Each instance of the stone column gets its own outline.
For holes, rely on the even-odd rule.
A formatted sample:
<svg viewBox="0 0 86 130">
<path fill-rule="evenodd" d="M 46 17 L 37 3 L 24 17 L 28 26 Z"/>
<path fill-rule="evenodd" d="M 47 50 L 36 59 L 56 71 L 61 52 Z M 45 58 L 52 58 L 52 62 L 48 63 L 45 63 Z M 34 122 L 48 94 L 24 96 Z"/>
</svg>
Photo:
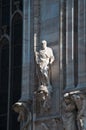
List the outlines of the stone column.
<svg viewBox="0 0 86 130">
<path fill-rule="evenodd" d="M 19 100 L 23 101 L 27 101 L 29 97 L 29 82 L 30 68 L 30 0 L 24 0 L 23 3 L 23 42 L 22 57 L 22 82 L 21 95 L 21 99 Z"/>
</svg>

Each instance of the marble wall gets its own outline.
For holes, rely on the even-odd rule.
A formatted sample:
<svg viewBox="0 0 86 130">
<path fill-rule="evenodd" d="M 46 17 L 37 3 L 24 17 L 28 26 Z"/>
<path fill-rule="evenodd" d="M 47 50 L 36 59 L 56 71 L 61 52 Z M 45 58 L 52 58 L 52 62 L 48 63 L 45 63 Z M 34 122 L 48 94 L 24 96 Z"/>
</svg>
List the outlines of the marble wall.
<svg viewBox="0 0 86 130">
<path fill-rule="evenodd" d="M 86 45 L 85 41 L 86 31 L 85 27 L 86 25 L 86 9 L 85 11 L 86 4 L 85 0 L 78 0 L 78 13 L 76 13 L 76 9 L 74 5 L 74 0 L 66 0 L 66 13 L 61 11 L 60 4 L 61 4 L 59 0 L 34 0 L 32 1 L 28 0 L 24 0 L 23 32 L 23 53 L 22 74 L 22 81 L 21 100 L 27 101 L 30 95 L 31 96 L 32 96 L 33 103 L 32 114 L 33 122 L 32 126 L 34 130 L 45 129 L 61 129 L 61 127 L 59 128 L 60 123 L 58 119 L 61 114 L 61 95 L 63 91 L 63 87 L 66 89 L 70 90 L 71 89 L 75 89 L 80 83 L 81 85 L 79 86 L 83 87 L 82 83 L 83 84 L 85 84 L 86 80 L 86 55 L 85 57 L 86 51 Z M 45 114 L 41 114 L 37 112 L 38 107 L 36 103 L 36 99 L 34 95 L 34 91 L 38 86 L 38 81 L 36 77 L 36 63 L 34 59 L 34 51 L 39 49 L 41 45 L 41 40 L 45 40 L 48 42 L 48 46 L 52 48 L 54 53 L 55 58 L 55 62 L 53 64 L 51 68 L 51 74 L 52 72 L 51 80 L 53 91 L 51 101 L 51 110 Z M 62 13 L 65 15 L 64 20 L 67 21 L 65 25 L 61 18 L 60 20 L 60 15 Z M 48 128 L 47 122 L 48 124 L 49 122 L 49 126 L 52 126 L 52 128 Z M 75 86 L 75 80 L 77 80 L 77 86 Z M 64 63 L 65 65 L 65 70 L 61 70 L 63 69 Z M 75 21 L 78 17 L 78 22 L 76 23 Z M 66 31 L 62 32 L 64 27 Z M 63 33 L 65 37 L 61 37 Z M 61 2 L 64 1 L 65 3 L 65 0 L 61 0 Z M 64 75 L 62 71 L 66 72 L 65 73 Z M 76 54 L 78 54 L 78 58 L 76 56 Z M 65 85 L 63 82 L 65 79 Z M 76 15 L 77 17 L 76 19 L 75 19 Z M 77 31 L 76 29 L 75 27 L 77 27 Z M 77 72 L 77 74 L 74 73 Z M 78 29 L 78 34 L 77 32 Z M 76 58 L 78 59 L 77 61 Z"/>
</svg>

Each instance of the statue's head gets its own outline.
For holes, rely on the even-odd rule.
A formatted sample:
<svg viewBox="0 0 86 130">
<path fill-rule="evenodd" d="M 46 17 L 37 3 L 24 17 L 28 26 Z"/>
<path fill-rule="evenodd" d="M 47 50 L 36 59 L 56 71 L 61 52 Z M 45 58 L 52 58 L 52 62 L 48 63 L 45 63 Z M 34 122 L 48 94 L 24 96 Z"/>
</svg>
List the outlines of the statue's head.
<svg viewBox="0 0 86 130">
<path fill-rule="evenodd" d="M 81 97 L 83 96 L 82 92 L 80 90 L 72 92 L 72 98 L 76 103 L 77 101 L 77 103 L 81 101 Z"/>
<path fill-rule="evenodd" d="M 19 121 L 17 122 L 24 121 L 27 117 L 27 110 L 24 104 L 25 103 L 19 102 L 15 102 L 17 103 L 13 104 L 12 108 L 15 112 L 19 114 L 17 120 Z"/>
<path fill-rule="evenodd" d="M 47 46 L 47 41 L 46 40 L 42 40 L 41 45 L 42 43 L 42 47 L 44 50 Z"/>
<path fill-rule="evenodd" d="M 69 104 L 71 100 L 70 94 L 69 93 L 65 93 L 64 96 L 64 100 L 66 104 Z"/>
<path fill-rule="evenodd" d="M 47 97 L 49 94 L 49 92 L 46 86 L 42 85 L 38 88 L 38 90 L 37 94 L 39 99 L 37 100 L 44 101 L 45 101 Z"/>
<path fill-rule="evenodd" d="M 18 102 L 16 102 L 16 103 L 12 105 L 12 109 L 16 112 L 19 113 L 21 109 L 20 109 L 22 105 L 22 103 Z"/>
<path fill-rule="evenodd" d="M 29 107 L 28 103 L 24 102 L 19 102 L 21 101 L 17 102 L 16 103 L 12 105 L 12 108 L 15 112 L 20 113 L 21 111 L 25 113 L 25 112 L 29 111 Z M 28 105 L 28 106 L 27 107 L 27 105 Z"/>
</svg>

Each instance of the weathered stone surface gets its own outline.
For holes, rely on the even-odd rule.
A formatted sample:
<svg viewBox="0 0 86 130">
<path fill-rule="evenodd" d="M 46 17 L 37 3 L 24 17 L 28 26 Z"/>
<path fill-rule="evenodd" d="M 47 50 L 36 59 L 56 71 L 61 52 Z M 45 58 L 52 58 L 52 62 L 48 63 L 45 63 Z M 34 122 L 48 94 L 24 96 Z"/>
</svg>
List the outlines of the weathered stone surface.
<svg viewBox="0 0 86 130">
<path fill-rule="evenodd" d="M 25 2 L 24 15 L 23 46 L 23 53 L 22 74 L 22 85 L 21 100 L 27 100 L 31 95 L 33 102 L 33 107 L 31 110 L 33 118 L 32 123 L 30 128 L 34 129 L 35 130 L 49 130 L 57 130 L 57 129 L 61 130 L 63 129 L 62 118 L 62 108 L 61 106 L 62 96 L 65 91 L 71 92 L 72 88 L 73 90 L 77 89 L 76 85 L 77 86 L 81 89 L 82 88 L 86 88 L 86 58 L 85 54 L 86 48 L 85 42 L 86 28 L 85 29 L 86 23 L 86 12 L 85 8 L 83 9 L 86 5 L 86 4 L 85 0 L 81 1 L 82 0 L 78 0 L 78 12 L 77 14 L 77 8 L 74 7 L 74 1 L 72 0 L 60 0 L 62 1 L 56 0 L 33 0 L 31 1 L 27 1 Z M 33 94 L 38 90 L 38 92 L 41 90 L 41 88 L 44 92 L 48 90 L 46 90 L 46 86 L 43 86 L 44 88 L 39 87 L 39 79 L 41 79 L 41 76 L 38 80 L 37 75 L 37 73 L 36 75 L 37 69 L 34 52 L 40 50 L 41 42 L 41 40 L 46 40 L 48 43 L 48 47 L 52 48 L 55 58 L 55 60 L 50 68 L 51 70 L 50 84 L 52 85 L 52 93 L 50 98 L 49 99 L 49 103 L 47 99 L 40 102 L 42 103 L 37 103 L 36 97 L 39 101 L 46 95 L 41 95 L 45 93 L 40 93 L 39 92 L 38 95 Z M 72 129 L 76 130 L 70 126 L 71 122 L 70 120 L 74 118 L 70 118 L 69 123 L 68 130 Z M 65 114 L 67 114 L 66 116 L 70 115 L 72 110 L 76 111 L 75 110 L 75 106 L 70 112 Z M 47 108 L 49 108 L 44 110 L 47 112 L 43 112 L 43 107 Z M 41 110 L 42 112 L 40 113 L 40 107 L 41 105 Z M 72 105 L 70 105 L 65 106 L 68 107 Z M 75 82 L 77 82 L 76 84 L 75 86 Z"/>
</svg>

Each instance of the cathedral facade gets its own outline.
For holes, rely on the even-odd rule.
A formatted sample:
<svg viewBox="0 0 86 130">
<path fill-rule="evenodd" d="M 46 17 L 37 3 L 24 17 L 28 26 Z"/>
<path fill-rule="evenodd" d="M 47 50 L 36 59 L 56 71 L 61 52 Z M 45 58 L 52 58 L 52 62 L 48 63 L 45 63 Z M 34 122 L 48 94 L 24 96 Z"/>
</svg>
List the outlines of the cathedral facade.
<svg viewBox="0 0 86 130">
<path fill-rule="evenodd" d="M 78 115 L 79 112 L 80 114 L 83 109 L 84 122 L 86 122 L 85 115 L 85 104 L 86 82 L 86 0 L 0 0 L 0 96 L 1 96 L 0 100 L 1 104 L 0 109 L 0 130 L 34 130 L 61 130 L 65 129 L 69 130 L 76 129 L 82 130 L 82 126 L 79 124 L 82 119 L 82 114 Z M 48 51 L 42 51 L 47 53 L 40 58 L 39 57 L 41 45 L 43 41 L 47 41 Z M 47 65 L 40 65 L 39 59 L 47 61 Z M 80 109 L 80 104 L 77 106 L 77 96 L 82 100 L 78 102 L 83 106 Z M 64 122 L 64 114 L 66 110 L 67 116 L 71 115 L 71 118 L 65 118 Z M 69 98 L 65 101 L 66 107 L 64 107 L 64 103 L 65 97 Z M 71 121 L 75 124 L 73 128 L 71 128 Z M 75 111 L 77 117 L 73 117 L 73 113 Z M 73 118 L 75 121 L 78 117 L 78 122 L 73 122 Z M 86 123 L 84 123 L 82 123 L 85 130 Z M 71 102 L 66 104 L 69 99 L 70 98 Z M 52 64 L 49 63 L 52 58 Z M 71 106 L 71 110 L 67 108 Z M 68 128 L 64 127 L 68 125 Z M 69 124 L 67 124 L 69 119 Z"/>
</svg>

